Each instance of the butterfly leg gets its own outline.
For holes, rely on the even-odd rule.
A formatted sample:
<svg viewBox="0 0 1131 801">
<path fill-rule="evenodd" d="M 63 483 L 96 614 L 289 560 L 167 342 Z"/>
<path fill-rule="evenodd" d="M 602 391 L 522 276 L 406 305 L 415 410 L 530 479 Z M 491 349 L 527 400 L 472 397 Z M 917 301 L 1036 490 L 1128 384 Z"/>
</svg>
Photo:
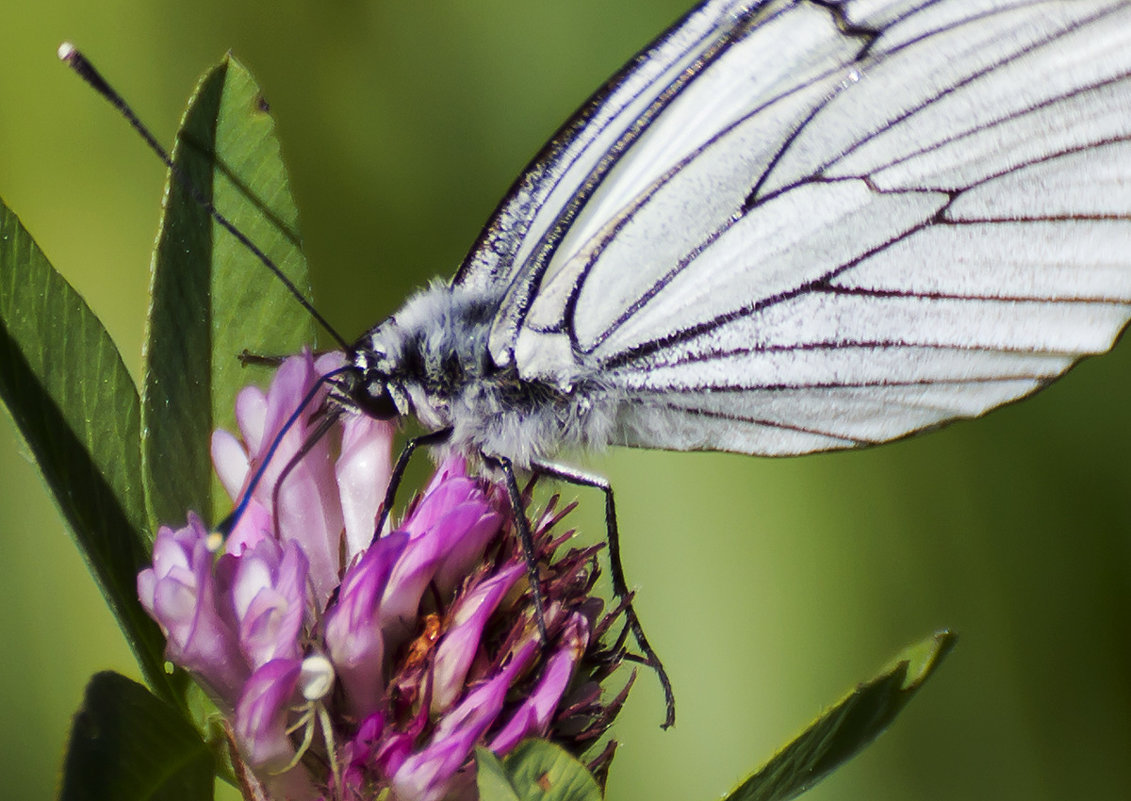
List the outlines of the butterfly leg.
<svg viewBox="0 0 1131 801">
<path fill-rule="evenodd" d="M 272 355 L 255 353 L 244 347 L 236 357 L 239 362 L 241 367 L 245 368 L 250 367 L 264 367 L 272 369 L 278 368 L 288 357 L 288 355 Z M 314 350 L 311 355 L 316 359 L 331 351 L 323 350 Z"/>
<path fill-rule="evenodd" d="M 442 429 L 409 439 L 399 454 L 391 472 L 385 496 L 378 514 L 373 537 L 371 543 L 376 541 L 380 536 L 395 501 L 396 494 L 403 479 L 404 473 L 413 454 L 419 447 L 438 444 L 447 440 L 451 433 L 451 429 Z"/>
<path fill-rule="evenodd" d="M 535 608 L 535 614 L 539 630 L 543 643 L 548 641 L 540 579 L 533 539 L 525 512 L 522 496 L 511 460 L 505 457 L 497 457 L 484 454 L 485 461 L 501 470 L 503 474 L 525 560 Z"/>
<path fill-rule="evenodd" d="M 254 353 L 245 348 L 237 356 L 241 366 L 245 368 L 251 366 L 267 367 L 272 369 L 278 368 L 286 358 L 282 356 L 273 356 Z"/>
<path fill-rule="evenodd" d="M 621 559 L 618 527 L 614 496 L 611 485 L 606 479 L 563 466 L 536 461 L 534 468 L 540 473 L 573 485 L 598 489 L 604 494 L 607 537 L 613 591 L 619 599 L 629 599 L 629 593 Z M 644 661 L 655 670 L 663 689 L 666 705 L 666 716 L 662 728 L 667 728 L 675 723 L 675 700 L 671 682 L 657 654 L 649 643 L 630 599 L 625 606 L 625 614 L 632 633 L 644 655 Z"/>
</svg>

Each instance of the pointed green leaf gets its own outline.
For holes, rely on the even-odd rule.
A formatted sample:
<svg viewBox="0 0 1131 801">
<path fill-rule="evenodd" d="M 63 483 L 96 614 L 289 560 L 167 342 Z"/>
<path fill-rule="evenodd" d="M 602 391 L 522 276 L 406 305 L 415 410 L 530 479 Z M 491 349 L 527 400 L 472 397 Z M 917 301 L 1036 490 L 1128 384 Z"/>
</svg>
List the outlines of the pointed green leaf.
<svg viewBox="0 0 1131 801">
<path fill-rule="evenodd" d="M 478 749 L 476 753 L 478 787 L 481 798 L 487 801 L 602 801 L 602 792 L 592 774 L 573 756 L 556 744 L 541 739 L 531 739 L 519 744 L 501 763 L 487 749 Z"/>
<path fill-rule="evenodd" d="M 243 350 L 262 355 L 286 355 L 314 342 L 314 324 L 278 279 L 229 232 L 220 227 L 186 187 L 170 178 L 162 223 L 155 249 L 143 396 L 143 459 L 149 510 L 155 522 L 180 524 L 189 508 L 216 519 L 230 509 L 230 502 L 212 478 L 209 448 L 210 433 L 215 427 L 234 428 L 233 404 L 238 387 L 264 378 L 261 368 L 242 369 L 238 357 Z M 252 77 L 230 56 L 201 80 L 184 115 L 174 151 L 175 163 L 199 196 L 208 201 L 278 265 L 293 283 L 309 299 L 309 278 L 300 246 L 296 208 L 290 193 L 273 121 Z"/>
<path fill-rule="evenodd" d="M 483 747 L 478 747 L 475 752 L 476 766 L 476 782 L 480 801 L 521 801 L 509 778 L 502 763 L 494 753 Z"/>
<path fill-rule="evenodd" d="M 955 642 L 955 636 L 944 630 L 905 650 L 875 678 L 863 684 L 822 715 L 803 733 L 780 751 L 757 772 L 745 781 L 728 797 L 727 801 L 786 801 L 810 788 L 869 743 L 887 727 L 933 671 Z"/>
<path fill-rule="evenodd" d="M 228 725 L 223 714 L 201 685 L 190 681 L 184 691 L 184 703 L 186 714 L 186 719 L 204 741 L 213 754 L 215 760 L 214 769 L 218 776 L 233 786 L 237 786 L 236 769 L 231 762 L 232 754 L 228 737 Z"/>
<path fill-rule="evenodd" d="M 0 395 L 25 439 L 77 543 L 125 633 L 149 682 L 166 698 L 176 698 L 175 682 L 163 669 L 164 638 L 137 601 L 136 573 L 148 561 L 146 519 L 141 485 L 139 405 L 137 391 L 105 329 L 74 289 L 57 273 L 12 212 L 0 202 Z"/>
<path fill-rule="evenodd" d="M 83 703 L 75 717 L 64 766 L 61 801 L 203 801 L 212 798 L 214 779 L 212 755 L 199 736 L 172 707 L 159 700 L 144 687 L 116 673 L 105 672 L 94 675 L 87 688 Z"/>
</svg>

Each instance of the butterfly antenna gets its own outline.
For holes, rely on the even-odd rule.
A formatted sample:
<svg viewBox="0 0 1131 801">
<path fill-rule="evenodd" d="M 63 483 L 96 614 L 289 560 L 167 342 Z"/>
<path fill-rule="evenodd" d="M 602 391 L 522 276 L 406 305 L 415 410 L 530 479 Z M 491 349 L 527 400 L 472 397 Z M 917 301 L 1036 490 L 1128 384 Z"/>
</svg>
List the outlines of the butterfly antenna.
<svg viewBox="0 0 1131 801">
<path fill-rule="evenodd" d="M 313 306 L 293 283 L 269 257 L 232 223 L 216 209 L 210 201 L 202 195 L 124 100 L 108 83 L 85 56 L 69 42 L 64 42 L 58 49 L 59 58 L 101 95 L 119 112 L 167 167 L 176 182 L 190 193 L 195 201 L 210 214 L 213 219 L 230 233 L 274 274 L 304 309 L 327 331 L 343 350 L 349 351 L 352 347 Z"/>
</svg>

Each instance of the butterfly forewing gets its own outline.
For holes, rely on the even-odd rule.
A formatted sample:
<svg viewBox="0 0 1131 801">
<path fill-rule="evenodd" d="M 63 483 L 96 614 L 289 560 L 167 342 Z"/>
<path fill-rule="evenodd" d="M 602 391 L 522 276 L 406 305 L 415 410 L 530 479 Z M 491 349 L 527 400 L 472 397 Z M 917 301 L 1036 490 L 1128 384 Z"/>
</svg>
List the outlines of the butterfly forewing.
<svg viewBox="0 0 1131 801">
<path fill-rule="evenodd" d="M 460 274 L 459 281 L 508 287 L 491 338 L 492 356 L 528 380 L 594 371 L 620 402 L 614 440 L 627 445 L 786 454 L 877 443 L 960 417 L 974 416 L 1038 389 L 1083 356 L 1109 349 L 1131 312 L 1131 4 L 1126 0 L 706 3 L 671 30 L 577 116 L 517 184 Z"/>
<path fill-rule="evenodd" d="M 491 339 L 493 353 L 500 364 L 509 363 L 516 331 L 547 262 L 594 190 L 603 185 L 603 178 L 655 115 L 679 93 L 677 88 L 724 50 L 728 34 L 748 21 L 753 0 L 710 0 L 692 11 L 625 66 L 567 122 L 514 184 L 458 272 L 454 282 L 472 288 L 504 286 L 508 291 Z"/>
<path fill-rule="evenodd" d="M 653 42 L 599 90 L 558 132 L 512 186 L 458 272 L 454 282 L 470 286 L 511 283 L 529 262 L 532 251 L 559 222 L 572 202 L 583 203 L 582 190 L 595 170 L 600 174 L 600 162 L 664 90 L 704 52 L 714 45 L 722 34 L 734 26 L 749 7 L 759 5 L 753 0 L 712 0 L 697 7 Z"/>
</svg>

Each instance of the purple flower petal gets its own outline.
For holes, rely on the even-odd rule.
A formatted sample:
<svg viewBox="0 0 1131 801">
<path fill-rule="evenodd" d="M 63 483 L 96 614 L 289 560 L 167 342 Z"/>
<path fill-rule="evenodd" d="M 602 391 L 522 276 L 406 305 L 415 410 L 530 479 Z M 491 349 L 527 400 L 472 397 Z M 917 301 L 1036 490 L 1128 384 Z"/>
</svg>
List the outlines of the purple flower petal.
<svg viewBox="0 0 1131 801">
<path fill-rule="evenodd" d="M 416 535 L 429 530 L 438 529 L 445 532 L 458 532 L 458 536 L 448 536 L 449 544 L 433 578 L 440 593 L 445 594 L 452 592 L 480 559 L 488 542 L 497 534 L 504 518 L 495 501 L 484 490 L 481 482 L 468 477 L 466 462 L 461 456 L 453 455 L 444 460 L 423 496 L 420 504 L 402 527 Z"/>
<path fill-rule="evenodd" d="M 234 735 L 244 760 L 253 768 L 268 790 L 270 798 L 291 801 L 313 801 L 322 797 L 302 764 L 287 768 L 298 753 L 287 732 L 292 707 L 299 699 L 296 691 L 302 665 L 298 660 L 275 660 L 264 665 L 255 672 L 248 681 L 235 712 Z"/>
<path fill-rule="evenodd" d="M 574 614 L 564 630 L 559 648 L 548 661 L 537 686 L 527 699 L 520 705 L 506 725 L 495 735 L 489 746 L 490 750 L 499 755 L 504 755 L 525 738 L 533 736 L 544 736 L 547 732 L 551 719 L 572 679 L 576 666 L 589 644 L 589 622 L 582 614 Z"/>
<path fill-rule="evenodd" d="M 242 491 L 250 470 L 250 463 L 248 455 L 240 441 L 232 434 L 223 430 L 215 430 L 211 440 L 211 455 L 213 466 L 217 475 L 229 496 L 235 501 Z"/>
<path fill-rule="evenodd" d="M 267 393 L 247 388 L 237 400 L 237 419 L 243 440 L 218 431 L 211 442 L 214 464 L 227 490 L 237 497 L 274 444 L 278 446 L 218 559 L 213 551 L 218 544 L 195 517 L 179 532 L 163 529 L 155 542 L 153 566 L 138 575 L 139 598 L 167 635 L 167 657 L 195 673 L 224 710 L 245 760 L 273 801 L 352 801 L 387 796 L 402 801 L 472 801 L 475 797 L 473 747 L 486 742 L 501 753 L 526 736 L 550 732 L 578 751 L 607 726 L 628 689 L 603 709 L 595 680 L 585 696 L 572 683 L 581 656 L 594 657 L 583 670 L 604 676 L 617 665 L 618 653 L 590 648 L 590 630 L 605 631 L 621 612 L 597 621 L 601 601 L 589 595 L 596 563 L 589 548 L 557 556 L 552 506 L 535 522 L 534 543 L 544 580 L 545 620 L 557 644 L 552 652 L 541 642 L 529 592 L 517 591 L 528 567 L 517 555 L 511 511 L 501 488 L 469 475 L 463 458 L 447 457 L 399 531 L 369 544 L 389 473 L 392 426 L 360 415 L 343 414 L 318 443 L 309 441 L 312 419 L 325 395 L 324 386 L 281 437 L 282 428 L 320 378 L 345 363 L 341 352 L 313 359 L 309 352 L 284 361 Z"/>
<path fill-rule="evenodd" d="M 488 508 L 488 502 L 477 481 L 466 476 L 462 458 L 454 458 L 446 461 L 442 474 L 446 479 L 441 482 L 433 481 L 425 491 L 420 502 L 409 518 L 400 527 L 417 535 L 437 526 L 456 508 L 463 503 L 476 501 Z"/>
<path fill-rule="evenodd" d="M 329 351 L 318 356 L 314 361 L 314 369 L 317 374 L 321 376 L 326 375 L 345 366 L 347 362 L 346 354 L 341 351 Z"/>
<path fill-rule="evenodd" d="M 321 399 L 315 398 L 307 405 L 307 412 L 279 437 L 284 426 L 320 378 L 310 352 L 283 360 L 266 395 L 252 387 L 242 390 L 237 401 L 237 421 L 250 455 L 249 465 L 261 465 L 278 437 L 278 444 L 252 497 L 274 515 L 277 528 L 284 540 L 293 539 L 301 545 L 309 561 L 311 581 L 317 601 L 324 602 L 338 583 L 342 517 L 336 482 L 329 467 L 332 463 L 330 443 L 325 437 L 310 445 L 303 458 L 292 464 L 293 457 L 308 443 L 308 418 L 318 407 Z M 285 470 L 285 482 L 278 495 L 279 509 L 274 509 L 276 485 Z M 226 446 L 221 446 L 221 455 L 232 461 Z"/>
<path fill-rule="evenodd" d="M 272 771 L 282 769 L 294 758 L 296 751 L 286 732 L 291 706 L 299 702 L 296 691 L 301 668 L 301 660 L 279 659 L 267 663 L 254 672 L 247 682 L 236 709 L 234 732 L 247 763 L 257 770 Z"/>
<path fill-rule="evenodd" d="M 343 785 L 355 795 L 359 795 L 375 755 L 381 743 L 386 726 L 385 716 L 381 713 L 374 713 L 363 720 L 354 737 L 344 748 L 343 753 L 346 766 L 343 775 Z"/>
<path fill-rule="evenodd" d="M 535 647 L 531 646 L 524 649 L 490 680 L 472 690 L 458 706 L 442 718 L 428 746 L 407 758 L 393 776 L 392 786 L 398 798 L 408 801 L 438 801 L 443 798 L 460 768 L 467 762 L 476 743 L 494 721 L 501 710 L 512 681 L 526 669 L 536 652 Z"/>
<path fill-rule="evenodd" d="M 272 539 L 264 539 L 238 557 L 225 555 L 217 566 L 217 574 L 230 575 L 230 600 L 239 628 L 239 640 L 241 649 L 253 669 L 278 658 L 297 659 L 301 657 L 300 638 L 307 605 L 307 587 L 308 563 L 302 551 L 293 541 L 282 548 Z"/>
<path fill-rule="evenodd" d="M 426 588 L 433 582 L 441 595 L 451 593 L 456 582 L 448 575 L 440 582 L 438 574 L 442 568 L 450 574 L 454 566 L 473 553 L 475 561 L 480 557 L 488 539 L 498 531 L 499 526 L 493 517 L 495 513 L 478 483 L 466 477 L 464 459 L 455 456 L 445 461 L 414 511 L 399 528 L 411 534 L 410 545 L 390 579 L 383 603 L 383 613 L 386 636 L 398 642 L 413 631 L 421 599 Z M 460 579 L 470 570 L 472 560 L 458 565 Z"/>
<path fill-rule="evenodd" d="M 238 696 L 249 670 L 239 651 L 236 633 L 221 616 L 218 610 L 212 571 L 213 555 L 208 546 L 208 533 L 198 517 L 190 514 L 188 526 L 175 532 L 167 528 L 160 529 L 154 544 L 153 567 L 142 571 L 138 577 L 139 600 L 166 635 L 166 658 L 197 674 L 211 689 L 218 701 L 230 708 Z"/>
<path fill-rule="evenodd" d="M 374 755 L 371 766 L 376 768 L 381 775 L 388 776 L 394 775 L 413 752 L 416 738 L 412 734 L 401 732 L 390 732 Z"/>
<path fill-rule="evenodd" d="M 459 770 L 468 760 L 472 750 L 487 724 L 482 722 L 477 726 L 464 729 L 432 746 L 407 758 L 393 777 L 392 784 L 396 798 L 406 801 L 439 801 L 447 796 L 449 787 Z"/>
<path fill-rule="evenodd" d="M 453 704 L 462 690 L 470 667 L 479 649 L 485 624 L 505 595 L 525 573 L 525 565 L 515 564 L 482 582 L 463 596 L 458 607 L 453 610 L 450 625 L 437 647 L 433 671 L 432 714 L 440 714 Z"/>
<path fill-rule="evenodd" d="M 237 396 L 235 407 L 235 414 L 242 438 L 250 453 L 256 455 L 260 454 L 264 447 L 264 438 L 266 433 L 267 397 L 265 393 L 256 386 L 249 386 L 241 390 Z"/>
<path fill-rule="evenodd" d="M 269 511 L 258 501 L 253 498 L 248 503 L 243 514 L 229 535 L 225 543 L 225 551 L 236 556 L 240 555 L 246 550 L 252 548 L 264 539 L 274 539 L 274 526 L 273 519 Z"/>
<path fill-rule="evenodd" d="M 449 542 L 449 538 L 441 536 L 442 532 L 430 532 L 431 536 L 419 536 L 414 539 L 409 538 L 404 552 L 391 573 L 381 601 L 381 625 L 386 637 L 394 644 L 399 644 L 415 629 L 421 599 L 430 582 Z"/>
<path fill-rule="evenodd" d="M 324 639 L 329 657 L 333 663 L 344 691 L 348 712 L 356 719 L 363 719 L 377 711 L 384 699 L 384 663 L 386 646 L 381 624 L 381 600 L 393 567 L 404 551 L 408 542 L 408 535 L 396 533 L 378 540 L 346 574 L 341 586 L 336 604 L 326 614 Z"/>
<path fill-rule="evenodd" d="M 346 563 L 368 546 L 373 538 L 377 513 L 384 496 L 391 472 L 391 446 L 394 429 L 392 422 L 378 420 L 359 414 L 345 416 L 344 420 L 341 451 L 335 469 L 344 521 L 347 547 Z"/>
<path fill-rule="evenodd" d="M 341 511 L 335 487 L 326 469 L 329 462 L 328 443 L 322 442 L 308 453 L 286 477 L 286 491 L 279 494 L 279 508 L 275 510 L 280 534 L 284 541 L 293 540 L 301 546 L 309 561 L 311 581 L 316 602 L 323 606 L 339 582 L 341 539 L 343 530 Z"/>
<path fill-rule="evenodd" d="M 458 585 L 481 559 L 488 543 L 496 537 L 502 525 L 503 515 L 485 504 L 481 499 L 458 506 L 441 524 L 457 526 L 464 531 L 446 554 L 437 569 L 434 580 L 439 591 L 445 594 L 454 592 Z"/>
<path fill-rule="evenodd" d="M 261 456 L 295 411 L 309 390 L 313 388 L 318 378 L 310 351 L 305 349 L 301 355 L 285 359 L 278 368 L 268 389 L 262 427 L 263 434 L 257 448 L 245 437 L 256 456 Z M 301 446 L 303 438 L 290 436 L 296 430 L 305 428 L 304 420 L 308 415 L 303 415 L 296 426 L 292 427 L 284 437 L 284 444 L 288 438 L 296 441 L 293 446 Z M 284 463 L 295 452 L 296 448 L 285 455 Z M 311 411 L 317 408 L 317 399 L 310 404 Z M 275 469 L 276 473 L 283 468 L 280 464 Z"/>
</svg>

